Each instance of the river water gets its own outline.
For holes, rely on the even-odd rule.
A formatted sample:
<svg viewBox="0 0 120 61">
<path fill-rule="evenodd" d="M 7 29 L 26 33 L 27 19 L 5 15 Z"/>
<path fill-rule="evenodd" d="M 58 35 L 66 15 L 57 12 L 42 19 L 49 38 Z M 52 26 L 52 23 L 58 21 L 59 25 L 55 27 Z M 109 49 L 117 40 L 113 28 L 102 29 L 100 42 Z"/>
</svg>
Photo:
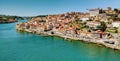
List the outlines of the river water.
<svg viewBox="0 0 120 61">
<path fill-rule="evenodd" d="M 0 25 L 0 61 L 119 61 L 120 59 L 120 51 L 116 50 L 111 50 L 113 49 L 106 48 L 102 46 L 98 46 L 94 44 L 88 44 L 83 42 L 77 41 L 72 41 L 64 40 L 63 38 L 48 36 L 50 37 L 44 36 L 42 36 L 28 33 L 24 32 L 19 32 L 15 30 L 15 26 L 18 22 L 17 23 L 1 24 Z M 20 20 L 23 21 L 25 20 Z"/>
</svg>

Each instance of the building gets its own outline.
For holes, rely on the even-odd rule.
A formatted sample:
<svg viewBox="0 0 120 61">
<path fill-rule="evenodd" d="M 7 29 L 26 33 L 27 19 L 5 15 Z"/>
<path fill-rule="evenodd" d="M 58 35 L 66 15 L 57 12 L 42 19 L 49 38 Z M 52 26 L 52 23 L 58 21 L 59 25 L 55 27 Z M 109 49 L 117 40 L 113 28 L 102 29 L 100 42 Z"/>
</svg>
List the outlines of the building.
<svg viewBox="0 0 120 61">
<path fill-rule="evenodd" d="M 115 27 L 119 27 L 120 26 L 120 22 L 116 21 L 118 22 L 112 22 L 112 26 Z"/>
<path fill-rule="evenodd" d="M 96 28 L 102 24 L 99 22 L 89 21 L 85 24 L 88 26 L 93 29 L 98 29 Z"/>
<path fill-rule="evenodd" d="M 90 20 L 89 18 L 80 18 L 80 20 L 82 20 L 84 22 Z"/>
<path fill-rule="evenodd" d="M 95 9 L 89 9 L 90 16 L 97 16 L 99 14 L 100 10 L 99 8 Z"/>
</svg>

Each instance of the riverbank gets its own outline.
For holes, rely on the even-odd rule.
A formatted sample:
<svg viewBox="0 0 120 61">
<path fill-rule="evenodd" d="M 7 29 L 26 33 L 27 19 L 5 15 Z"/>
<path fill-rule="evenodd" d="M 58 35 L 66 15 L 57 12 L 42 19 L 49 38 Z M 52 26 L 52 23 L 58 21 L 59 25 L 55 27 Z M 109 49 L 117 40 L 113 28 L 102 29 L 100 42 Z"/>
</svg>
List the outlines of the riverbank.
<svg viewBox="0 0 120 61">
<path fill-rule="evenodd" d="M 103 46 L 113 49 L 120 50 L 120 44 L 119 40 L 114 38 L 114 39 L 98 38 L 94 37 L 88 37 L 90 36 L 79 34 L 81 35 L 73 34 L 75 35 L 69 34 L 65 34 L 60 32 L 50 31 L 44 32 L 46 31 L 40 31 L 42 30 L 35 28 L 37 29 L 28 29 L 24 27 L 20 26 L 20 25 L 19 23 L 16 27 L 16 30 L 30 32 L 28 33 L 33 33 L 41 35 L 41 34 L 47 36 L 57 36 L 67 39 L 80 40 L 81 42 L 81 40 L 88 43 L 93 43 L 101 45 L 105 45 Z"/>
<path fill-rule="evenodd" d="M 25 17 L 17 16 L 5 15 L 0 15 L 0 24 L 11 23 L 18 22 L 16 21 L 27 19 L 25 20 L 30 20 L 32 18 L 30 17 Z"/>
<path fill-rule="evenodd" d="M 2 21 L 4 22 L 0 22 L 0 24 L 12 23 L 16 22 L 18 21 Z"/>
</svg>

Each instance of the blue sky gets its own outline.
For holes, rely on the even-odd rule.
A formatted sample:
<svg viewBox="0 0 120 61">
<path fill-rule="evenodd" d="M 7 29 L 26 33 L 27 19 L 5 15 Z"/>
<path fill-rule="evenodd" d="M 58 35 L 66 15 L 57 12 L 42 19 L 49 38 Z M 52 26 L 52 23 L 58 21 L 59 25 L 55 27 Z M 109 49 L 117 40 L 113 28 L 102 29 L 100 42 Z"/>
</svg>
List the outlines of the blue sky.
<svg viewBox="0 0 120 61">
<path fill-rule="evenodd" d="M 99 8 L 104 8 L 109 6 L 114 8 L 117 7 L 115 8 L 120 8 L 120 0 L 0 0 L 0 14 L 14 15 L 23 16 L 31 16 L 42 15 L 51 14 L 55 14 L 69 12 L 73 11 L 82 12 L 87 12 L 86 8 L 87 9 L 92 8 L 96 8 L 101 7 Z"/>
</svg>

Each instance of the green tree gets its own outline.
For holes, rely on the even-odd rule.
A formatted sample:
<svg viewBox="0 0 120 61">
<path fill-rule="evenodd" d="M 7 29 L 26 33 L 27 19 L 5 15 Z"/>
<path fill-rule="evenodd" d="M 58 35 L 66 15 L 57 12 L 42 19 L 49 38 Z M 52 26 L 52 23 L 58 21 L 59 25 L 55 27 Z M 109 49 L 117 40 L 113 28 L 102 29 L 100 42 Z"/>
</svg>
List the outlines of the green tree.
<svg viewBox="0 0 120 61">
<path fill-rule="evenodd" d="M 105 10 L 101 9 L 100 8 L 99 13 L 105 13 Z"/>
<path fill-rule="evenodd" d="M 120 11 L 116 8 L 114 8 L 114 11 L 117 13 Z"/>
<path fill-rule="evenodd" d="M 104 32 L 105 31 L 107 27 L 105 22 L 101 22 L 100 26 L 98 26 L 98 30 L 99 29 Z"/>
</svg>

